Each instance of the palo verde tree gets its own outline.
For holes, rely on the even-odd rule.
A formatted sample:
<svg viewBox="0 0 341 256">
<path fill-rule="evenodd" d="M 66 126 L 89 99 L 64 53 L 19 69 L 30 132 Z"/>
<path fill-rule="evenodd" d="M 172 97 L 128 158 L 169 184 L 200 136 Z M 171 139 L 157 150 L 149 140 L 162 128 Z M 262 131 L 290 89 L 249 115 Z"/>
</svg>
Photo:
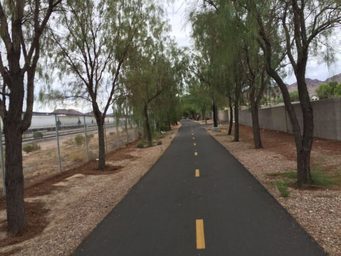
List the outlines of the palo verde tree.
<svg viewBox="0 0 341 256">
<path fill-rule="evenodd" d="M 34 87 L 37 68 L 41 50 L 43 46 L 41 39 L 50 18 L 56 7 L 60 4 L 61 0 L 34 0 L 30 1 L 18 0 L 13 1 L 0 1 L 0 32 L 1 40 L 0 47 L 1 51 L 0 56 L 1 89 L 0 112 L 4 124 L 5 144 L 6 142 L 5 164 L 6 172 L 5 176 L 6 192 L 6 202 L 8 230 L 11 234 L 16 234 L 22 231 L 25 225 L 24 188 L 24 183 L 22 159 L 22 135 L 29 127 L 31 123 L 34 98 Z"/>
<path fill-rule="evenodd" d="M 310 55 L 322 49 L 327 45 L 327 54 L 330 53 L 327 41 L 334 28 L 341 24 L 341 2 L 336 0 L 328 0 L 324 1 L 308 0 L 258 1 L 258 2 L 246 0 L 235 3 L 243 5 L 252 19 L 253 19 L 254 29 L 259 44 L 262 50 L 267 71 L 270 77 L 274 79 L 280 88 L 288 115 L 292 124 L 296 147 L 297 157 L 297 183 L 299 187 L 312 182 L 310 163 L 310 158 L 313 141 L 314 130 L 313 111 L 306 83 L 306 69 L 308 61 Z M 287 59 L 291 66 L 297 81 L 297 85 L 301 112 L 303 117 L 302 125 L 299 123 L 298 118 L 291 101 L 288 89 L 277 67 L 276 54 L 279 47 L 285 52 Z"/>
<path fill-rule="evenodd" d="M 97 1 L 93 0 L 69 0 L 65 5 L 60 15 L 58 22 L 51 31 L 51 37 L 53 41 L 52 50 L 56 60 L 53 64 L 60 70 L 62 76 L 62 82 L 66 85 L 64 91 L 67 95 L 64 96 L 82 99 L 87 101 L 91 104 L 98 128 L 99 158 L 98 165 L 98 169 L 103 170 L 105 166 L 105 153 L 104 126 L 105 118 L 110 107 L 114 100 L 117 86 L 122 68 L 129 55 L 135 41 L 144 40 L 141 36 L 144 32 L 149 21 L 149 17 L 153 15 L 155 8 L 153 4 L 147 1 L 137 0 L 101 0 Z"/>
</svg>

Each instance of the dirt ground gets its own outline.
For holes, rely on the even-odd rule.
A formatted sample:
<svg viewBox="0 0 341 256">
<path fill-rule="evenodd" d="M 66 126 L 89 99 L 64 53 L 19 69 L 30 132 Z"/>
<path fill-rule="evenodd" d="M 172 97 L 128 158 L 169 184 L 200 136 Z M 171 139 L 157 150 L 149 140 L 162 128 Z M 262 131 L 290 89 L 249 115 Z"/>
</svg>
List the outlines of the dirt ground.
<svg viewBox="0 0 341 256">
<path fill-rule="evenodd" d="M 0 199 L 0 255 L 37 255 L 69 255 L 91 231 L 115 206 L 144 175 L 163 153 L 176 135 L 178 127 L 173 127 L 172 131 L 165 134 L 160 140 L 163 144 L 148 148 L 139 149 L 136 142 L 132 143 L 125 147 L 107 154 L 107 166 L 104 172 L 96 171 L 96 159 L 71 170 L 58 174 L 26 188 L 25 197 L 27 220 L 27 229 L 20 237 L 7 237 L 4 204 L 4 200 Z"/>
<path fill-rule="evenodd" d="M 232 142 L 232 136 L 228 136 L 226 126 L 222 125 L 219 131 L 212 131 L 211 127 L 207 126 L 210 133 L 234 155 L 267 189 L 296 219 L 309 234 L 332 256 L 341 256 L 341 142 L 319 139 L 315 139 L 312 154 L 312 170 L 318 169 L 326 175 L 332 178 L 335 182 L 326 188 L 317 186 L 299 190 L 292 186 L 287 187 L 290 193 L 288 197 L 282 197 L 276 185 L 276 179 L 290 172 L 295 172 L 296 168 L 296 156 L 294 140 L 292 135 L 280 132 L 265 130 L 261 131 L 264 149 L 254 149 L 253 143 L 252 130 L 250 127 L 240 126 L 240 142 Z"/>
</svg>

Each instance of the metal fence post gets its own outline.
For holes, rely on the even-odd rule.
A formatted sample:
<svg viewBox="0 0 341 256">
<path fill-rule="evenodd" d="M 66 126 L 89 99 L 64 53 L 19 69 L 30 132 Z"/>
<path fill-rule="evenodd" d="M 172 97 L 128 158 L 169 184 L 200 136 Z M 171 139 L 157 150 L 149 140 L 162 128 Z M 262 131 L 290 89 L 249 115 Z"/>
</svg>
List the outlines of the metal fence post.
<svg viewBox="0 0 341 256">
<path fill-rule="evenodd" d="M 1 156 L 0 157 L 1 161 L 2 175 L 3 191 L 3 195 L 6 195 L 6 191 L 5 176 L 6 175 L 5 172 L 5 164 L 4 157 L 3 144 L 2 135 L 3 137 L 2 127 L 2 123 L 0 120 L 0 152 Z"/>
<path fill-rule="evenodd" d="M 58 156 L 59 168 L 60 172 L 62 172 L 62 164 L 61 155 L 60 148 L 59 133 L 59 121 L 58 123 L 57 115 L 55 115 L 55 119 L 56 131 L 57 149 Z"/>
<path fill-rule="evenodd" d="M 87 158 L 88 162 L 90 160 L 89 153 L 89 148 L 88 141 L 87 130 L 86 117 L 85 115 L 83 116 L 84 122 L 84 132 L 85 138 L 86 150 Z"/>
</svg>

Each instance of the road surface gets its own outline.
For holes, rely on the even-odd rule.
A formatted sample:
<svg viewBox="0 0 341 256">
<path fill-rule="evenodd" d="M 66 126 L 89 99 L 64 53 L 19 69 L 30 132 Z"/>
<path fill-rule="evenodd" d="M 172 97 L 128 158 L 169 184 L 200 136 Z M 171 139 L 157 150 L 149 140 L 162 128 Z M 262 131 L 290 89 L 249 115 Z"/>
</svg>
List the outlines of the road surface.
<svg viewBox="0 0 341 256">
<path fill-rule="evenodd" d="M 228 151 L 217 142 L 199 125 L 190 121 L 183 121 L 182 125 L 176 138 L 161 158 L 150 171 L 94 230 L 75 251 L 75 255 L 148 256 L 287 256 L 304 256 L 325 255 L 323 251 L 306 233 L 296 222 L 270 195 Z"/>
</svg>

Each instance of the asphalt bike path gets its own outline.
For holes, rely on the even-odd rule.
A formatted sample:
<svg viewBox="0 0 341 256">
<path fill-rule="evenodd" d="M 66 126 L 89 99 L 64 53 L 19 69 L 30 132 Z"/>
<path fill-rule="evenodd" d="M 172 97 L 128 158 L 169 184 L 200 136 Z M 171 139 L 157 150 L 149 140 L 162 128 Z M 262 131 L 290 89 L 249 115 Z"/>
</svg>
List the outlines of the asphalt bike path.
<svg viewBox="0 0 341 256">
<path fill-rule="evenodd" d="M 221 145 L 210 136 L 205 129 L 196 123 L 187 120 L 182 122 L 182 126 L 173 142 L 160 159 L 132 190 L 128 194 L 79 246 L 73 255 L 130 256 L 266 256 L 305 256 L 326 255 L 323 251 L 296 222 L 239 162 Z"/>
</svg>

